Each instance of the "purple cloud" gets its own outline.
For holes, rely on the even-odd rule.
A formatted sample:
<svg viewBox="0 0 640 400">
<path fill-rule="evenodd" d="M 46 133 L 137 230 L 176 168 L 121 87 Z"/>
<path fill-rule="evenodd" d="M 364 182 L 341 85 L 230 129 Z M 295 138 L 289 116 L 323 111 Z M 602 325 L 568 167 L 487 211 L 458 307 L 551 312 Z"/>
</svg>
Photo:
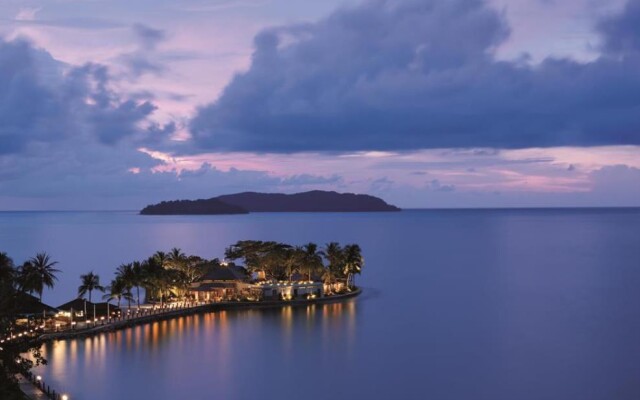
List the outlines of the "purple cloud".
<svg viewBox="0 0 640 400">
<path fill-rule="evenodd" d="M 126 138 L 132 138 L 145 133 L 139 126 L 156 108 L 150 101 L 121 95 L 110 88 L 110 78 L 106 67 L 96 64 L 89 64 L 79 67 L 70 67 L 55 60 L 46 51 L 34 48 L 29 42 L 23 40 L 7 41 L 0 40 L 0 154 L 23 152 L 31 144 L 45 144 L 72 138 L 78 141 L 89 139 L 112 145 Z"/>
<path fill-rule="evenodd" d="M 250 68 L 233 79 L 216 102 L 201 108 L 191 124 L 195 148 L 241 151 L 295 152 L 302 151 L 407 150 L 421 148 L 483 147 L 506 148 L 640 144 L 640 110 L 637 95 L 640 91 L 640 58 L 637 43 L 638 0 L 632 0 L 621 15 L 607 19 L 599 25 L 604 43 L 602 55 L 592 62 L 582 63 L 568 59 L 548 59 L 537 65 L 496 60 L 492 51 L 505 41 L 509 32 L 504 16 L 479 0 L 412 0 L 400 2 L 388 0 L 370 0 L 359 6 L 341 9 L 316 23 L 292 25 L 265 30 L 255 38 L 255 49 Z"/>
</svg>

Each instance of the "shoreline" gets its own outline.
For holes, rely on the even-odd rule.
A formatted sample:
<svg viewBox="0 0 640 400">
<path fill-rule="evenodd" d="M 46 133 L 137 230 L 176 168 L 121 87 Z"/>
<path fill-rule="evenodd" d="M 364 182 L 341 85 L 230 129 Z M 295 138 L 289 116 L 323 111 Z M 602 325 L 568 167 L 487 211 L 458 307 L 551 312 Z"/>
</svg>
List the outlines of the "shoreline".
<svg viewBox="0 0 640 400">
<path fill-rule="evenodd" d="M 211 303 L 180 309 L 166 311 L 166 312 L 113 322 L 107 325 L 103 325 L 81 330 L 50 333 L 47 333 L 39 336 L 36 341 L 42 343 L 55 340 L 64 340 L 91 336 L 106 332 L 111 332 L 120 330 L 139 325 L 176 318 L 189 315 L 199 314 L 216 311 L 239 309 L 278 308 L 290 306 L 300 306 L 318 304 L 328 304 L 356 297 L 362 293 L 362 289 L 358 287 L 354 291 L 347 293 L 312 299 L 305 299 L 285 301 L 280 300 L 253 302 L 244 301 Z"/>
</svg>

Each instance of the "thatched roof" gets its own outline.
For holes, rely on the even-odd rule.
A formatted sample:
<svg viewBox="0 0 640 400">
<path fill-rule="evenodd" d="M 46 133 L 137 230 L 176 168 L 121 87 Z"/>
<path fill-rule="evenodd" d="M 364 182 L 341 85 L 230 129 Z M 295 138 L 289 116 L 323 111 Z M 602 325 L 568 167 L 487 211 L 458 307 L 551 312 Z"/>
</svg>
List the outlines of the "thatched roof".
<svg viewBox="0 0 640 400">
<path fill-rule="evenodd" d="M 200 279 L 200 281 L 242 281 L 247 279 L 247 275 L 245 270 L 242 267 L 231 265 L 227 266 L 212 266 L 208 267 L 206 272 Z"/>
<path fill-rule="evenodd" d="M 38 315 L 42 315 L 43 311 L 47 314 L 51 315 L 56 313 L 59 311 L 57 309 L 50 306 L 41 302 L 38 298 L 29 294 L 23 293 L 18 293 L 16 300 L 16 314 L 25 316 Z"/>
</svg>

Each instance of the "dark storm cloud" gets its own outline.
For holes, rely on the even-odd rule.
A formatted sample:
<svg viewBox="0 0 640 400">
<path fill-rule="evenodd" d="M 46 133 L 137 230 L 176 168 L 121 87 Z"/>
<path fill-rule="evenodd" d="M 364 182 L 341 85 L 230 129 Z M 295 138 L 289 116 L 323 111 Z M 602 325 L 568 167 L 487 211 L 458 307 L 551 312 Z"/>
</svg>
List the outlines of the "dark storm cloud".
<svg viewBox="0 0 640 400">
<path fill-rule="evenodd" d="M 509 32 L 504 16 L 479 0 L 370 0 L 357 7 L 339 10 L 318 23 L 288 26 L 264 31 L 255 38 L 255 49 L 249 71 L 236 75 L 216 102 L 200 109 L 190 125 L 196 149 L 208 149 L 275 152 L 374 150 L 465 147 L 522 148 L 530 147 L 640 144 L 640 55 L 638 51 L 640 0 L 632 0 L 621 15 L 603 21 L 599 26 L 604 45 L 601 56 L 592 62 L 582 63 L 567 59 L 548 59 L 536 66 L 520 61 L 497 61 L 492 51 L 506 40 Z"/>
<path fill-rule="evenodd" d="M 138 125 L 156 108 L 148 101 L 124 97 L 109 89 L 109 77 L 106 67 L 93 64 L 70 68 L 56 61 L 45 51 L 34 48 L 30 43 L 22 40 L 7 42 L 0 39 L 0 154 L 22 153 L 31 144 L 49 144 L 70 139 L 77 143 L 84 141 L 94 141 L 106 144 L 114 144 L 125 138 L 144 134 Z"/>
</svg>

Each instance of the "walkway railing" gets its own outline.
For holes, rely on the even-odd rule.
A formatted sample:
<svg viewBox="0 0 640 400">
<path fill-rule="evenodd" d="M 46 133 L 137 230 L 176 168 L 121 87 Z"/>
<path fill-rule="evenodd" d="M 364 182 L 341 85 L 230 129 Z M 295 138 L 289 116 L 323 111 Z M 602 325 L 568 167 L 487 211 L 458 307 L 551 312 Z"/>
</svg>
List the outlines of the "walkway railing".
<svg viewBox="0 0 640 400">
<path fill-rule="evenodd" d="M 30 371 L 23 371 L 22 375 L 37 389 L 41 391 L 48 399 L 53 400 L 69 400 L 68 395 L 57 392 L 53 389 L 43 380 L 41 376 L 35 375 Z M 31 390 L 27 390 L 23 387 L 22 389 L 28 397 L 30 394 Z M 36 398 L 40 398 L 42 396 L 36 396 Z M 37 394 L 36 391 L 32 393 Z"/>
</svg>

